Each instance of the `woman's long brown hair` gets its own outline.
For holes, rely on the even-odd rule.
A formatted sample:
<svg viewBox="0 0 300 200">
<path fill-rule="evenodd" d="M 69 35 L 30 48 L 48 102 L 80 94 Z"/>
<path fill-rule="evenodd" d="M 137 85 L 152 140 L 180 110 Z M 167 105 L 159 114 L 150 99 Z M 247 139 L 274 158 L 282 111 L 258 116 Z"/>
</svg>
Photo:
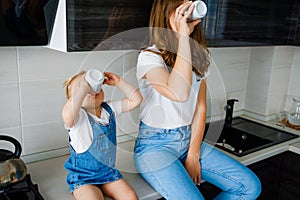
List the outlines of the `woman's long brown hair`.
<svg viewBox="0 0 300 200">
<path fill-rule="evenodd" d="M 183 0 L 154 0 L 151 12 L 149 24 L 149 45 L 155 44 L 158 49 L 160 50 L 160 54 L 168 66 L 173 67 L 176 59 L 177 54 L 176 54 L 178 46 L 178 40 L 173 38 L 176 38 L 176 33 L 172 31 L 169 21 L 170 17 L 175 10 L 179 6 L 183 3 Z M 190 34 L 190 43 L 192 54 L 192 59 L 193 71 L 199 76 L 203 77 L 208 68 L 210 64 L 209 57 L 209 52 L 207 48 L 204 35 L 200 23 L 194 27 L 194 31 Z"/>
</svg>

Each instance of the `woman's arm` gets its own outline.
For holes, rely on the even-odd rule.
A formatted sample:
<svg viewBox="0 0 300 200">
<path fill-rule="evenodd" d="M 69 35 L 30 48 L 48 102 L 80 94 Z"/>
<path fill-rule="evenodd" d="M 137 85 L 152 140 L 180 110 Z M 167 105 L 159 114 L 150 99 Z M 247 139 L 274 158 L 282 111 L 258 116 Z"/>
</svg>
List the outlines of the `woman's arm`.
<svg viewBox="0 0 300 200">
<path fill-rule="evenodd" d="M 104 74 L 107 78 L 104 83 L 110 85 L 116 86 L 118 88 L 124 93 L 125 97 L 126 98 L 123 98 L 121 102 L 122 112 L 127 112 L 135 108 L 141 103 L 142 99 L 140 92 L 129 83 L 123 79 L 116 75 L 112 73 L 108 72 L 104 72 Z"/>
<path fill-rule="evenodd" d="M 205 129 L 206 119 L 206 81 L 205 79 L 201 81 L 201 83 L 198 95 L 196 107 L 196 111 L 195 111 L 191 127 L 191 141 L 186 162 L 185 161 L 185 166 L 187 170 L 193 181 L 198 185 L 201 181 L 201 176 L 200 155 L 200 149 Z"/>
<path fill-rule="evenodd" d="M 71 87 L 70 90 L 72 93 L 71 97 L 68 100 L 65 104 L 62 111 L 62 115 L 64 123 L 70 128 L 72 127 L 78 122 L 79 118 L 79 114 L 82 103 L 84 99 L 90 90 L 91 90 L 90 87 L 84 78 L 85 74 L 83 74 L 75 79 L 71 85 L 68 87 Z"/>
<path fill-rule="evenodd" d="M 168 20 L 173 32 L 176 32 L 176 37 L 168 39 L 171 41 L 174 40 L 178 40 L 177 55 L 173 68 L 171 73 L 167 72 L 164 68 L 155 68 L 151 70 L 146 74 L 146 78 L 152 85 L 161 95 L 174 101 L 185 102 L 189 97 L 191 88 L 192 80 L 192 65 L 190 41 L 190 35 L 193 31 L 195 26 L 200 23 L 200 20 L 196 20 L 189 23 L 187 19 L 190 15 L 194 7 L 193 6 L 191 0 L 180 5 L 172 14 Z M 188 10 L 188 13 L 185 15 L 181 14 Z M 190 5 L 192 9 L 189 9 Z"/>
<path fill-rule="evenodd" d="M 149 81 L 155 90 L 163 96 L 171 100 L 176 101 L 183 102 L 187 100 L 189 96 L 191 88 L 192 79 L 192 75 L 191 52 L 189 41 L 189 37 L 180 35 L 178 49 L 178 53 L 175 62 L 174 66 L 170 74 L 165 68 L 161 67 L 154 68 L 145 74 L 145 78 Z"/>
</svg>

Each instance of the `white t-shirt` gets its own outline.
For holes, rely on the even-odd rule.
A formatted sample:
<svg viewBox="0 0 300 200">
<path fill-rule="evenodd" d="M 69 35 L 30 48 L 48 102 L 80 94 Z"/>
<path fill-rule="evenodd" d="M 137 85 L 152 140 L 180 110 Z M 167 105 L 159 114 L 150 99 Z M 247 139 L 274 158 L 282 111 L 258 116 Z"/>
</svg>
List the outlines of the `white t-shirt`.
<svg viewBox="0 0 300 200">
<path fill-rule="evenodd" d="M 161 56 L 152 52 L 146 51 L 142 51 L 138 57 L 137 68 L 137 78 L 140 91 L 143 97 L 143 100 L 140 106 L 140 120 L 146 124 L 153 127 L 169 129 L 175 128 L 191 124 L 195 109 L 199 89 L 201 80 L 209 75 L 209 70 L 202 79 L 193 72 L 192 82 L 192 86 L 191 90 L 190 95 L 187 101 L 183 102 L 179 102 L 173 101 L 159 94 L 145 78 L 143 78 L 145 74 L 154 68 L 160 67 L 164 68 L 168 71 L 172 70 L 165 63 Z M 154 45 L 148 49 L 159 52 L 159 51 Z"/>
<path fill-rule="evenodd" d="M 73 148 L 77 153 L 81 153 L 85 152 L 89 148 L 92 143 L 93 139 L 93 133 L 91 125 L 87 114 L 85 110 L 81 108 L 80 111 L 79 115 L 79 119 L 75 126 L 71 128 L 65 127 L 69 131 L 70 143 Z M 104 125 L 109 123 L 109 118 L 110 116 L 108 112 L 102 107 L 101 113 L 101 117 L 99 119 L 96 115 L 90 114 L 97 122 Z M 106 102 L 111 108 L 115 115 L 115 117 L 121 113 L 121 100 L 118 100 L 114 101 L 108 101 Z"/>
</svg>

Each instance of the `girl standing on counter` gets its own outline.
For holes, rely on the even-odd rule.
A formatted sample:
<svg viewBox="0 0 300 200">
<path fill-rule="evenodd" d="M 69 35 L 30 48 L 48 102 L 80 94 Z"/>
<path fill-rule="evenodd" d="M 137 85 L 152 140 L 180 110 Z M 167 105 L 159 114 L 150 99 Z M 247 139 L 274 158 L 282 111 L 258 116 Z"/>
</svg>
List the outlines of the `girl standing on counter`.
<svg viewBox="0 0 300 200">
<path fill-rule="evenodd" d="M 121 90 L 125 96 L 122 100 L 108 101 L 104 102 L 104 93 L 102 88 L 98 94 L 93 90 L 86 80 L 85 76 L 87 72 L 81 72 L 65 82 L 67 101 L 64 106 L 62 112 L 63 120 L 69 133 L 69 139 L 71 155 L 64 165 L 68 172 L 67 183 L 76 200 L 95 200 L 104 199 L 104 194 L 115 199 L 134 200 L 138 199 L 134 191 L 123 178 L 120 172 L 115 168 L 116 148 L 116 127 L 115 116 L 123 112 L 127 112 L 133 109 L 139 105 L 142 99 L 141 95 L 134 87 L 118 76 L 112 73 L 104 72 L 105 79 L 103 83 L 111 86 L 115 86 Z"/>
<path fill-rule="evenodd" d="M 143 99 L 140 108 L 140 121 L 139 134 L 135 142 L 134 156 L 136 167 L 146 181 L 167 200 L 195 200 L 204 199 L 196 186 L 203 179 L 215 185 L 223 190 L 216 198 L 222 200 L 245 199 L 250 200 L 256 199 L 261 191 L 261 184 L 255 174 L 242 164 L 202 141 L 206 122 L 206 78 L 209 74 L 209 55 L 200 26 L 200 19 L 192 21 L 187 20 L 193 9 L 192 2 L 179 0 L 154 0 L 150 18 L 150 46 L 139 54 L 137 65 L 137 77 L 139 86 Z"/>
</svg>

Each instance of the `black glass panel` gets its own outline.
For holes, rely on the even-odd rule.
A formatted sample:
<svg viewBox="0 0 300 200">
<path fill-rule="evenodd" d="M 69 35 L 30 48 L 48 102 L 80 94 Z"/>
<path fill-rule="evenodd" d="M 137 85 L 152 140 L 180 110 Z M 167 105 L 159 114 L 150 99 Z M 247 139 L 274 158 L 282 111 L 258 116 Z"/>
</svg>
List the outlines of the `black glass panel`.
<svg viewBox="0 0 300 200">
<path fill-rule="evenodd" d="M 206 36 L 210 46 L 222 47 L 231 46 L 248 46 L 271 45 L 291 45 L 296 43 L 296 37 L 299 41 L 299 28 L 297 33 L 297 26 L 299 27 L 299 16 L 300 12 L 299 1 L 294 0 L 279 1 L 275 0 L 206 0 L 208 7 L 208 14 L 204 21 L 204 27 Z"/>
<path fill-rule="evenodd" d="M 0 7 L 0 46 L 10 46 L 43 45 L 47 45 L 51 34 L 55 17 L 58 0 L 1 0 Z"/>
<path fill-rule="evenodd" d="M 131 0 L 68 0 L 67 3 L 68 43 L 68 51 L 79 51 L 92 50 L 96 47 L 103 41 L 110 38 L 112 43 L 106 49 L 126 49 L 135 48 L 137 47 L 128 45 L 130 42 L 130 34 L 127 34 L 123 42 L 121 41 L 113 41 L 112 36 L 132 29 L 144 27 L 148 27 L 149 22 L 149 18 L 153 0 L 145 0 L 141 1 Z M 144 34 L 134 35 L 134 40 L 138 40 L 142 43 L 147 35 L 146 31 Z"/>
</svg>

